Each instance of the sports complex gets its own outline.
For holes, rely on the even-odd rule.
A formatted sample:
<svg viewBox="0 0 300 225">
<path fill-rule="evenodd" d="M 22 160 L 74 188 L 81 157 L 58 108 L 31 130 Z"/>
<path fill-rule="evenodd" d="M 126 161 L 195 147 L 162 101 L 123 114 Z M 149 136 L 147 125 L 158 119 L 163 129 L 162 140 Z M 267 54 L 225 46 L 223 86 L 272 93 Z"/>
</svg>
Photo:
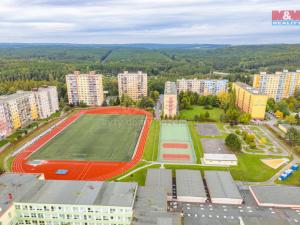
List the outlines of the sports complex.
<svg viewBox="0 0 300 225">
<path fill-rule="evenodd" d="M 81 110 L 76 113 L 65 120 L 35 142 L 20 152 L 15 158 L 12 165 L 12 171 L 16 172 L 39 173 L 43 173 L 46 179 L 85 180 L 106 180 L 123 173 L 139 162 L 143 154 L 144 147 L 152 119 L 151 113 L 137 108 L 111 107 L 102 107 L 100 108 Z"/>
</svg>

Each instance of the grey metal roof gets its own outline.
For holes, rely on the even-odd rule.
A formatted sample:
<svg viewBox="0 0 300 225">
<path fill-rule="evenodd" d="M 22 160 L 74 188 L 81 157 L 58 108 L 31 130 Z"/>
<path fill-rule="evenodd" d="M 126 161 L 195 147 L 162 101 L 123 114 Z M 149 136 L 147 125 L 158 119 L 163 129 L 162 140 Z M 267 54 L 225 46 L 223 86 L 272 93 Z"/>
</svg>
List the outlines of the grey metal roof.
<svg viewBox="0 0 300 225">
<path fill-rule="evenodd" d="M 172 172 L 171 170 L 163 169 L 148 169 L 147 174 L 147 176 L 145 186 L 147 187 L 162 189 L 168 193 L 172 193 Z"/>
<path fill-rule="evenodd" d="M 171 94 L 175 95 L 177 94 L 177 90 L 176 83 L 174 82 L 167 81 L 165 84 L 164 94 Z"/>
<path fill-rule="evenodd" d="M 2 201 L 8 198 L 8 192 L 13 194 L 13 202 L 30 203 L 55 204 L 88 205 L 117 206 L 132 207 L 134 202 L 137 188 L 137 184 L 135 183 L 104 182 L 90 181 L 74 181 L 52 180 L 39 180 L 36 175 L 5 174 L 7 175 L 0 176 L 0 197 Z"/>
<path fill-rule="evenodd" d="M 294 186 L 289 186 L 274 185 L 270 186 L 252 186 L 250 187 L 253 192 L 260 203 L 265 204 L 287 205 L 299 205 L 300 207 L 300 187 Z"/>
<path fill-rule="evenodd" d="M 172 225 L 173 224 L 172 219 L 173 218 L 164 217 L 161 217 L 157 218 L 157 225 Z"/>
<path fill-rule="evenodd" d="M 32 174 L 21 174 L 7 173 L 0 176 L 0 205 L 1 209 L 0 214 L 1 215 L 11 206 L 13 202 L 9 200 L 9 194 L 11 194 L 13 198 L 13 201 L 17 201 L 22 197 L 24 193 L 28 192 L 32 187 L 33 186 L 39 183 L 39 180 L 37 179 L 38 175 Z"/>
<path fill-rule="evenodd" d="M 202 178 L 200 171 L 194 170 L 176 170 L 176 180 L 177 192 L 177 196 L 182 196 L 201 197 L 206 197 L 206 194 Z"/>
<path fill-rule="evenodd" d="M 205 171 L 205 177 L 208 188 L 211 198 L 223 198 L 238 199 L 242 199 L 242 198 L 238 189 L 230 173 L 231 172 L 223 171 Z"/>
<path fill-rule="evenodd" d="M 288 225 L 291 223 L 289 223 L 285 220 L 281 219 L 278 217 L 243 217 L 242 220 L 244 224 L 245 225 Z"/>
</svg>

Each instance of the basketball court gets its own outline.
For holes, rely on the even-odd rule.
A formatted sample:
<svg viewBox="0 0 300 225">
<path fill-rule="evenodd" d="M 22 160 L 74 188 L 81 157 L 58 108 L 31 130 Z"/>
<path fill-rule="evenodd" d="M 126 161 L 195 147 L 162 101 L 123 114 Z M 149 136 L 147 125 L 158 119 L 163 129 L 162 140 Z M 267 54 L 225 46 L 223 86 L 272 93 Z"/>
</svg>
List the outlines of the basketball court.
<svg viewBox="0 0 300 225">
<path fill-rule="evenodd" d="M 193 145 L 188 126 L 186 121 L 162 121 L 161 124 L 159 151 L 158 161 L 163 162 L 189 163 L 196 163 L 196 157 L 195 157 Z"/>
</svg>

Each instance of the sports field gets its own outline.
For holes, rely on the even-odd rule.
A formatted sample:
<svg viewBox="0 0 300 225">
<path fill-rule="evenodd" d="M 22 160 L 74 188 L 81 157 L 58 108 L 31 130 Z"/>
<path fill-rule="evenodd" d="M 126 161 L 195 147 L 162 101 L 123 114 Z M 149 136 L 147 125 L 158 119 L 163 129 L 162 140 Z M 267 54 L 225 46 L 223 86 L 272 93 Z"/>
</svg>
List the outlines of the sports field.
<svg viewBox="0 0 300 225">
<path fill-rule="evenodd" d="M 189 163 L 195 163 L 196 159 L 193 146 L 192 141 L 186 121 L 162 121 L 161 124 L 160 139 L 159 150 L 159 154 L 158 161 L 163 162 L 168 162 Z"/>
<path fill-rule="evenodd" d="M 29 160 L 65 160 L 100 161 L 123 162 L 131 161 L 144 122 L 145 116 L 143 115 L 133 115 L 99 114 L 82 114 L 81 116 L 38 150 L 29 156 Z"/>
</svg>

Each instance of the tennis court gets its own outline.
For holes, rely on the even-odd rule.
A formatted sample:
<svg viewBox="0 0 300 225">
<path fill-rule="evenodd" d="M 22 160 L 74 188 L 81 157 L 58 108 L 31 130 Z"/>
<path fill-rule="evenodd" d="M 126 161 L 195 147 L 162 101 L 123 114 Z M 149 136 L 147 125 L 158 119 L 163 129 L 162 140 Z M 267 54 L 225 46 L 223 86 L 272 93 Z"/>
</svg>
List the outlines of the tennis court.
<svg viewBox="0 0 300 225">
<path fill-rule="evenodd" d="M 188 126 L 186 121 L 162 121 L 161 124 L 159 151 L 158 161 L 163 162 L 189 163 L 195 163 L 196 159 L 192 142 Z"/>
</svg>

